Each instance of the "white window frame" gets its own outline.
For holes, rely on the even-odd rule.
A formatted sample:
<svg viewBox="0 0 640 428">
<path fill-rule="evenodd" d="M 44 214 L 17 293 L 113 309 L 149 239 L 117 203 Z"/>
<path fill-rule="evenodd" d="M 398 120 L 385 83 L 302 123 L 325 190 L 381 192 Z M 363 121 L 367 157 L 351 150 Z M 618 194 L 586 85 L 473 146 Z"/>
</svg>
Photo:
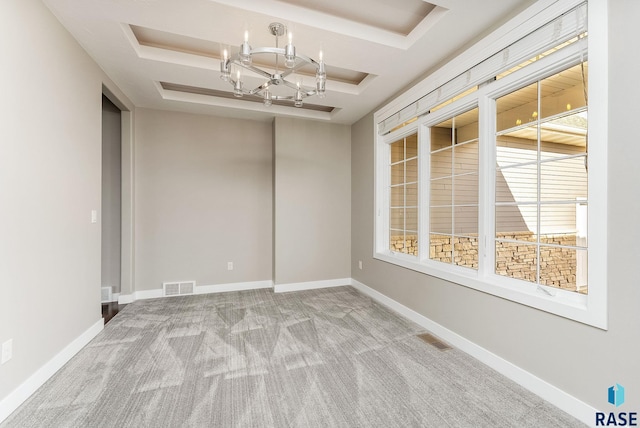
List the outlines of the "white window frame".
<svg viewBox="0 0 640 428">
<path fill-rule="evenodd" d="M 420 134 L 417 120 L 388 134 L 382 138 L 381 145 L 382 150 L 378 151 L 379 161 L 384 162 L 385 170 L 379 174 L 383 183 L 384 188 L 379 197 L 386 209 L 386 213 L 378 213 L 385 231 L 387 232 L 375 234 L 383 241 L 375 245 L 386 249 L 389 254 L 396 258 L 410 262 L 417 260 L 416 256 L 389 250 L 390 238 L 390 222 L 389 215 L 390 199 L 391 173 L 390 144 L 413 134 L 417 132 L 418 144 L 418 152 L 417 156 L 418 162 L 418 218 L 418 237 L 421 233 L 421 225 L 420 221 L 421 213 L 421 200 L 420 195 L 422 178 L 420 174 L 421 151 L 420 146 Z M 421 249 L 419 240 L 419 257 Z"/>
<path fill-rule="evenodd" d="M 588 213 L 589 244 L 588 249 L 588 295 L 547 287 L 497 275 L 494 271 L 495 249 L 494 201 L 495 159 L 495 98 L 576 64 L 580 59 L 578 44 L 571 45 L 497 81 L 482 87 L 473 93 L 388 135 L 377 137 L 374 153 L 375 159 L 375 203 L 374 258 L 388 262 L 580 322 L 607 330 L 607 197 L 608 75 L 607 0 L 588 0 L 589 107 L 588 132 L 589 136 Z M 446 264 L 429 259 L 429 188 L 428 184 L 430 155 L 428 127 L 475 106 L 479 106 L 479 266 L 478 270 Z M 385 226 L 385 214 L 388 210 L 388 182 L 384 186 L 387 164 L 379 152 L 385 143 L 415 132 L 414 123 L 418 130 L 419 196 L 418 257 L 389 252 L 388 247 L 388 218 Z M 504 44 L 505 35 L 499 28 L 480 53 L 478 47 L 465 53 L 374 114 L 375 129 L 387 117 L 435 88 L 436 82 L 448 81 L 445 76 L 455 77 L 469 67 L 470 59 L 479 62 L 498 51 L 491 39 L 499 36 Z M 516 30 L 523 26 L 531 31 L 578 4 L 577 0 L 560 0 L 553 3 L 555 16 L 536 14 L 538 3 L 507 25 L 512 42 L 523 36 Z"/>
<path fill-rule="evenodd" d="M 480 263 L 477 270 L 453 264 L 446 264 L 429 258 L 430 242 L 430 184 L 430 176 L 429 172 L 431 168 L 431 135 L 430 128 L 453 117 L 478 107 L 478 96 L 480 92 L 476 91 L 436 111 L 421 118 L 420 127 L 423 137 L 420 141 L 426 159 L 420 166 L 421 171 L 424 171 L 425 182 L 421 195 L 424 202 L 423 207 L 422 228 L 425 232 L 424 238 L 419 240 L 420 247 L 421 261 L 424 265 L 433 269 L 440 269 L 445 268 L 466 277 L 478 278 L 477 272 L 483 267 Z M 482 201 L 479 197 L 478 218 L 478 240 L 482 235 L 483 217 L 481 213 Z M 480 195 L 481 172 L 480 171 L 482 150 L 479 143 L 478 175 Z M 478 261 L 485 255 L 483 246 L 479 245 Z M 483 122 L 479 116 L 479 125 Z M 479 140 L 481 130 L 479 128 Z"/>
</svg>

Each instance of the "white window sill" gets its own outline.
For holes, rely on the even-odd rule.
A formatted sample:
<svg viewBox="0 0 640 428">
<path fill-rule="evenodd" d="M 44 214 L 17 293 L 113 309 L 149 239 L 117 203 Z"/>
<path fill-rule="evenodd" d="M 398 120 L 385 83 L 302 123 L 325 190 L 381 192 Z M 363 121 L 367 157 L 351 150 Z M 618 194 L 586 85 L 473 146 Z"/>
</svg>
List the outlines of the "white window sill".
<svg viewBox="0 0 640 428">
<path fill-rule="evenodd" d="M 421 261 L 415 257 L 389 251 L 382 251 L 374 254 L 375 259 L 389 263 L 483 292 L 537 309 L 567 318 L 602 329 L 606 329 L 606 316 L 596 308 L 590 307 L 590 296 L 574 292 L 546 287 L 541 287 L 536 284 L 504 277 L 491 273 L 481 276 L 477 270 L 448 265 L 428 260 Z M 544 291 L 548 291 L 551 295 Z"/>
</svg>

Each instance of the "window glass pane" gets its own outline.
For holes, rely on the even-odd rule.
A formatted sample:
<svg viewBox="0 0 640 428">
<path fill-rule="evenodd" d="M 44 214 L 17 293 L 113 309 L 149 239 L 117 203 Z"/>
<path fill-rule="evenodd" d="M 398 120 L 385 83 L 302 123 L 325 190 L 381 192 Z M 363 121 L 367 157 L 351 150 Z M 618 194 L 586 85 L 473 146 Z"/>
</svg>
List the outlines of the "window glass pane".
<svg viewBox="0 0 640 428">
<path fill-rule="evenodd" d="M 444 178 L 440 179 L 431 180 L 430 206 L 437 206 L 446 205 L 450 206 L 452 203 L 452 178 Z"/>
<path fill-rule="evenodd" d="M 432 233 L 430 236 L 430 251 L 429 258 L 432 260 L 438 261 L 446 263 L 451 263 L 452 259 L 452 251 L 451 236 L 449 235 L 436 234 Z"/>
<path fill-rule="evenodd" d="M 572 136 L 570 139 L 562 137 L 556 132 L 552 132 L 545 129 L 546 124 L 542 124 L 541 135 L 541 151 L 540 155 L 542 161 L 563 158 L 568 156 L 586 153 L 586 135 Z M 563 140 L 568 142 L 566 143 L 558 143 L 552 141 L 561 141 Z"/>
<path fill-rule="evenodd" d="M 391 207 L 403 207 L 405 203 L 404 194 L 404 185 L 397 186 L 391 187 L 390 203 Z"/>
<path fill-rule="evenodd" d="M 431 152 L 446 147 L 452 146 L 453 140 L 453 133 L 452 128 L 454 120 L 450 119 L 431 128 Z"/>
<path fill-rule="evenodd" d="M 570 291 L 578 291 L 585 292 L 588 284 L 587 279 L 587 251 L 570 248 L 540 246 L 540 284 L 563 289 Z"/>
<path fill-rule="evenodd" d="M 410 160 L 406 162 L 406 173 L 405 182 L 408 183 L 413 182 L 417 182 L 418 180 L 418 162 L 417 158 L 412 159 L 414 160 Z"/>
<path fill-rule="evenodd" d="M 418 205 L 418 184 L 416 183 L 414 184 L 410 184 L 406 185 L 406 206 L 409 207 L 417 207 Z"/>
<path fill-rule="evenodd" d="M 478 206 L 468 207 L 460 207 L 456 206 L 454 209 L 454 234 L 459 235 L 464 235 L 468 236 L 478 234 Z"/>
<path fill-rule="evenodd" d="M 540 241 L 543 243 L 549 243 L 561 245 L 567 245 L 576 246 L 576 204 L 541 204 L 540 209 Z"/>
<path fill-rule="evenodd" d="M 495 270 L 496 274 L 512 278 L 519 279 L 531 282 L 537 282 L 537 246 L 521 243 L 504 242 L 498 240 L 496 243 L 496 253 Z"/>
<path fill-rule="evenodd" d="M 404 230 L 404 208 L 390 208 L 390 228 L 398 230 Z"/>
<path fill-rule="evenodd" d="M 417 256 L 418 202 L 418 182 L 417 136 L 417 132 L 407 137 L 399 140 L 391 144 L 391 153 L 392 163 L 390 167 L 390 177 L 389 198 L 390 202 L 389 221 L 389 250 L 396 252 L 400 252 Z M 406 160 L 405 151 L 409 149 L 410 160 Z"/>
<path fill-rule="evenodd" d="M 454 260 L 454 264 L 465 267 L 476 269 L 478 268 L 478 241 L 477 237 L 453 237 Z"/>
<path fill-rule="evenodd" d="M 496 129 L 498 132 L 530 123 L 536 121 L 538 117 L 538 84 L 534 83 L 521 89 L 501 97 L 496 100 L 497 111 L 496 124 Z"/>
<path fill-rule="evenodd" d="M 496 171 L 496 202 L 525 202 L 537 200 L 537 164 L 523 166 L 504 168 Z"/>
<path fill-rule="evenodd" d="M 587 144 L 587 130 L 588 120 L 586 111 L 582 111 L 545 122 L 541 123 L 541 159 L 543 160 L 585 153 Z"/>
<path fill-rule="evenodd" d="M 584 70 L 580 64 L 549 77 L 541 81 L 540 92 L 541 90 L 541 117 L 542 119 L 587 106 L 586 105 L 586 99 L 585 86 L 582 81 L 587 79 L 588 64 L 584 63 Z"/>
<path fill-rule="evenodd" d="M 431 178 L 448 177 L 452 175 L 452 154 L 453 152 L 451 148 L 449 148 L 444 150 L 438 151 L 431 154 L 431 162 L 430 166 L 431 170 Z"/>
<path fill-rule="evenodd" d="M 405 247 L 404 232 L 402 231 L 390 230 L 390 250 L 397 252 L 403 252 Z"/>
<path fill-rule="evenodd" d="M 478 139 L 478 108 L 477 108 L 461 114 L 455 118 L 456 138 L 456 144 Z"/>
<path fill-rule="evenodd" d="M 587 197 L 587 171 L 585 167 L 585 156 L 555 161 L 545 162 L 541 164 L 541 193 L 540 197 L 542 201 L 549 201 L 574 200 Z"/>
<path fill-rule="evenodd" d="M 588 245 L 588 206 L 585 201 L 581 201 L 576 204 L 576 245 L 579 247 L 586 248 Z"/>
<path fill-rule="evenodd" d="M 452 207 L 432 207 L 430 210 L 430 230 L 435 233 L 448 235 L 452 233 Z"/>
<path fill-rule="evenodd" d="M 400 161 L 404 159 L 404 139 L 402 139 L 397 141 L 390 144 L 391 158 L 391 163 L 395 163 Z"/>
<path fill-rule="evenodd" d="M 418 153 L 418 143 L 417 134 L 411 134 L 413 135 L 407 137 L 406 140 L 406 159 L 411 159 L 409 158 L 417 157 Z"/>
<path fill-rule="evenodd" d="M 418 208 L 406 208 L 405 215 L 405 230 L 415 232 L 418 230 Z"/>
<path fill-rule="evenodd" d="M 402 162 L 394 165 L 391 165 L 391 184 L 393 185 L 400 184 L 404 183 L 404 172 L 405 164 L 406 163 Z"/>
<path fill-rule="evenodd" d="M 528 127 L 506 134 L 498 136 L 496 143 L 496 163 L 500 167 L 537 161 L 538 154 L 537 139 L 537 126 Z"/>
<path fill-rule="evenodd" d="M 496 207 L 496 239 L 509 239 L 527 241 L 536 241 L 535 235 L 537 230 L 537 204 L 531 204 L 527 205 L 502 205 Z"/>
<path fill-rule="evenodd" d="M 410 234 L 410 232 L 407 232 L 405 236 L 404 245 L 403 250 L 402 248 L 401 252 L 412 255 L 417 255 L 418 253 L 418 246 L 417 235 L 415 234 Z"/>
<path fill-rule="evenodd" d="M 461 205 L 478 204 L 478 174 L 475 173 L 470 174 L 455 176 L 454 181 L 454 204 Z"/>
<path fill-rule="evenodd" d="M 474 142 L 470 142 L 454 146 L 454 174 L 460 174 L 478 171 L 478 141 Z"/>
</svg>

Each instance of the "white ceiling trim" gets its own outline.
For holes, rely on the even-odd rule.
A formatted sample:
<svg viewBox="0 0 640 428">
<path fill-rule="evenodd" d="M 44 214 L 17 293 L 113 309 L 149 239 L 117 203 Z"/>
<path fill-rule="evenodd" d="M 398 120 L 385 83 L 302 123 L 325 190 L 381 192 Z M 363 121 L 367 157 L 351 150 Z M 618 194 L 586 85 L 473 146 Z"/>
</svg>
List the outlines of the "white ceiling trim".
<svg viewBox="0 0 640 428">
<path fill-rule="evenodd" d="M 169 90 L 163 88 L 160 82 L 155 81 L 154 84 L 160 95 L 164 100 L 168 100 L 196 104 L 208 105 L 213 106 L 246 111 L 247 110 L 259 113 L 266 113 L 262 103 L 244 101 L 199 94 Z M 269 114 L 317 120 L 330 121 L 335 113 L 341 109 L 335 108 L 332 113 L 276 105 L 272 105 L 269 109 Z"/>
<path fill-rule="evenodd" d="M 442 18 L 446 15 L 449 10 L 438 5 L 406 36 L 343 18 L 297 6 L 272 0 L 209 0 L 217 3 L 270 16 L 277 16 L 281 19 L 328 31 L 395 48 L 405 50 L 409 49 L 414 43 L 420 39 Z"/>
</svg>

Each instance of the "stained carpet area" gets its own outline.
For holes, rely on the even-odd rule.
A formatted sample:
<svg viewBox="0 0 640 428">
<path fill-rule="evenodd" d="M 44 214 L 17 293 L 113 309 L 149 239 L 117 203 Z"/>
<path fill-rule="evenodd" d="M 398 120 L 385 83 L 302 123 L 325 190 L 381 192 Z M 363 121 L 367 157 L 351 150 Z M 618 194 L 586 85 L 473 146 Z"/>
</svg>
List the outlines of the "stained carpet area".
<svg viewBox="0 0 640 428">
<path fill-rule="evenodd" d="M 416 336 L 426 331 L 348 286 L 328 289 L 276 294 L 268 289 L 140 301 L 128 305 L 81 351 L 0 426 L 4 427 L 406 427 L 577 427 L 583 424 L 457 349 L 442 351 Z"/>
</svg>

